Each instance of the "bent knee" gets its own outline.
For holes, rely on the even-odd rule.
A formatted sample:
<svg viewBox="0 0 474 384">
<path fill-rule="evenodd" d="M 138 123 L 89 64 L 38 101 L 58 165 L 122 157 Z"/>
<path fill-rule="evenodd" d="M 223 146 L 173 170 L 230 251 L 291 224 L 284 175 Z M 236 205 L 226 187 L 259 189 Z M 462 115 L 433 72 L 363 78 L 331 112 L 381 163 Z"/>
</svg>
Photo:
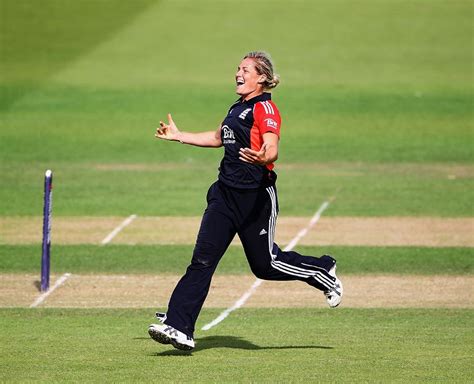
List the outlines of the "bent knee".
<svg viewBox="0 0 474 384">
<path fill-rule="evenodd" d="M 219 249 L 216 245 L 210 242 L 201 242 L 196 245 L 194 249 L 193 254 L 191 265 L 195 268 L 205 268 L 214 266 L 220 258 Z"/>
<path fill-rule="evenodd" d="M 260 250 L 246 248 L 245 251 L 248 262 L 252 272 L 257 278 L 262 279 L 268 279 L 268 277 L 272 272 L 271 259 L 271 255 L 265 249 L 264 251 Z"/>
<path fill-rule="evenodd" d="M 272 269 L 269 263 L 267 264 L 251 265 L 251 269 L 254 275 L 258 278 L 263 280 L 268 279 L 271 274 L 271 269 Z"/>
</svg>

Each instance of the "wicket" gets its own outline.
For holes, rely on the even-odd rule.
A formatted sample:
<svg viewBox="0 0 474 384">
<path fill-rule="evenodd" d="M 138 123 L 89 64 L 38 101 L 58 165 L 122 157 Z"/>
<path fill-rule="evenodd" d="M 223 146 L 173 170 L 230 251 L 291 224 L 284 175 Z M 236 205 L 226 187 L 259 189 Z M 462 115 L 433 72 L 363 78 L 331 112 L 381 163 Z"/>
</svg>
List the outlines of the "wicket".
<svg viewBox="0 0 474 384">
<path fill-rule="evenodd" d="M 41 271 L 41 291 L 44 292 L 49 289 L 50 271 L 50 257 L 51 235 L 52 204 L 52 190 L 53 186 L 52 183 L 53 175 L 51 170 L 47 170 L 45 173 L 44 186 L 44 197 L 43 220 L 43 237 L 42 248 Z"/>
</svg>

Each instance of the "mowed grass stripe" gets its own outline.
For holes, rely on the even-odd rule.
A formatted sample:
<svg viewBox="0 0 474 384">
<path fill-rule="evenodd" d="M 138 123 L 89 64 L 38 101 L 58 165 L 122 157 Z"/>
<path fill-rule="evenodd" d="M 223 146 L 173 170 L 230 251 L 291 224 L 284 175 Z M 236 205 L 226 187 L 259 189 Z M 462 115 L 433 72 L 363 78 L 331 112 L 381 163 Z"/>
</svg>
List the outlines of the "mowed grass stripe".
<svg viewBox="0 0 474 384">
<path fill-rule="evenodd" d="M 9 1 L 2 2 L 2 27 L 0 33 L 0 44 L 2 48 L 2 59 L 0 63 L 0 72 L 9 74 L 7 78 L 2 78 L 2 89 L 0 101 L 0 111 L 7 110 L 20 98 L 44 85 L 49 78 L 83 56 L 105 41 L 111 38 L 131 22 L 148 7 L 153 4 L 154 0 L 114 1 L 109 1 L 70 3 L 65 6 L 57 1 L 46 0 L 41 2 Z M 41 55 L 41 50 L 52 53 L 48 55 Z M 104 14 L 109 16 L 104 18 Z M 67 40 L 67 44 L 62 43 Z"/>
<path fill-rule="evenodd" d="M 395 246 L 474 247 L 474 218 L 399 217 L 322 217 L 315 228 L 311 229 L 300 241 L 301 245 Z M 137 217 L 133 215 L 124 221 L 128 223 L 113 239 L 112 244 L 157 244 L 161 245 L 176 244 L 194 244 L 200 225 L 201 217 Z M 121 225 L 123 218 L 113 217 L 59 217 L 53 219 L 53 238 L 55 244 L 103 244 L 104 238 Z M 0 217 L 0 244 L 31 244 L 41 242 L 42 230 L 42 217 Z M 311 218 L 280 216 L 277 223 L 276 242 L 282 245 L 288 244 L 301 229 L 305 228 Z M 232 244 L 239 245 L 240 241 L 237 236 Z"/>
<path fill-rule="evenodd" d="M 465 275 L 474 273 L 474 248 L 388 247 L 338 247 L 334 246 L 318 247 L 298 246 L 296 250 L 303 254 L 319 256 L 326 253 L 333 255 L 338 261 L 338 270 L 344 274 L 405 274 L 428 275 L 440 274 Z M 51 272 L 59 274 L 67 272 L 82 274 L 86 273 L 111 274 L 182 274 L 191 260 L 193 245 L 110 245 L 106 246 L 78 245 L 53 245 L 51 251 Z M 41 245 L 0 245 L 0 273 L 39 273 L 40 269 Z M 220 262 L 217 273 L 222 274 L 252 274 L 241 247 L 230 247 Z"/>
<path fill-rule="evenodd" d="M 196 348 L 191 355 L 152 341 L 146 333 L 148 322 L 153 321 L 154 309 L 0 309 L 0 339 L 9 351 L 2 354 L 2 368 L 0 375 L 1 381 L 88 382 L 154 382 L 158 378 L 171 382 L 303 382 L 349 382 L 353 383 L 380 382 L 470 382 L 473 372 L 471 360 L 474 337 L 472 330 L 474 310 L 444 309 L 292 309 L 281 309 L 242 309 L 208 332 L 196 332 Z M 218 315 L 219 309 L 204 309 L 200 317 L 197 329 Z M 30 329 L 34 323 L 34 330 L 25 349 L 25 329 Z"/>
<path fill-rule="evenodd" d="M 51 168 L 54 173 L 54 216 L 128 216 L 133 213 L 142 216 L 200 216 L 205 208 L 205 198 L 208 188 L 217 178 L 217 170 L 222 153 L 221 149 L 214 150 L 188 147 L 178 149 L 176 144 L 151 141 L 153 129 L 144 127 L 140 141 L 135 143 L 128 153 L 122 153 L 121 161 L 107 154 L 99 147 L 90 154 L 86 152 L 78 156 L 89 159 L 87 164 L 76 163 L 72 158 L 69 162 L 37 157 L 43 160 L 17 161 L 1 161 L 0 168 L 3 184 L 0 190 L 0 211 L 3 216 L 31 216 L 40 215 L 42 211 L 43 178 L 45 169 Z M 346 158 L 324 164 L 300 165 L 306 161 L 316 161 L 310 154 L 290 162 L 283 148 L 277 165 L 280 212 L 282 216 L 307 216 L 313 213 L 322 202 L 337 193 L 337 202 L 326 212 L 324 216 L 417 216 L 474 217 L 474 168 L 470 165 L 445 165 L 437 163 L 403 164 L 389 163 L 355 163 L 349 167 Z M 144 169 L 134 162 L 134 154 L 143 150 L 146 145 L 151 145 L 148 164 L 154 165 Z M 110 163 L 110 168 L 98 167 L 96 163 L 90 164 L 95 153 L 101 153 Z M 132 139 L 128 130 L 121 139 L 116 138 L 116 146 L 121 147 L 120 140 L 126 140 L 128 144 Z M 62 132 L 57 145 L 68 153 L 74 153 L 74 148 L 64 149 Z M 17 132 L 15 127 L 8 125 L 4 132 Z M 292 143 L 297 148 L 301 148 L 300 137 Z M 314 138 L 318 142 L 323 141 L 327 147 L 332 147 L 324 139 Z M 471 138 L 462 135 L 464 142 L 471 143 Z M 354 138 L 347 134 L 345 140 L 352 143 Z M 0 153 L 6 156 L 11 145 Z M 26 122 L 26 126 L 34 125 L 36 118 L 31 122 Z M 35 152 L 22 147 L 21 151 Z M 170 165 L 171 158 L 175 161 L 175 165 Z M 130 164 L 123 164 L 124 157 Z M 373 146 L 384 146 L 381 142 Z M 94 145 L 85 143 L 87 148 Z"/>
</svg>

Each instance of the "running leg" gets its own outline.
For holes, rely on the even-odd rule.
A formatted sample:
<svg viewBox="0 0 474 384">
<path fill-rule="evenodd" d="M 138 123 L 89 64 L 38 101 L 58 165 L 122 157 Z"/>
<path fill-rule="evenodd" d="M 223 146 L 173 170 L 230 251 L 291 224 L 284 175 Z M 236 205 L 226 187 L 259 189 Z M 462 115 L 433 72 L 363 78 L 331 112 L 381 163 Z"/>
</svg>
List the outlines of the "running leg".
<svg viewBox="0 0 474 384">
<path fill-rule="evenodd" d="M 335 261 L 332 257 L 325 255 L 321 257 L 305 256 L 293 251 L 283 252 L 274 241 L 275 229 L 278 210 L 276 188 L 272 186 L 262 191 L 259 197 L 258 207 L 250 219 L 245 222 L 238 231 L 239 236 L 242 242 L 249 263 L 252 270 L 257 277 L 267 280 L 299 280 L 304 281 L 314 287 L 325 292 L 334 288 L 336 279 L 328 272 L 335 266 Z"/>
<path fill-rule="evenodd" d="M 164 323 L 173 327 L 189 336 L 193 337 L 196 321 L 209 290 L 212 276 L 220 260 L 236 233 L 234 223 L 225 212 L 225 207 L 218 195 L 219 191 L 212 191 L 216 185 L 212 186 L 208 195 L 208 207 L 204 214 L 194 250 L 191 263 L 188 267 L 186 273 L 177 284 L 171 297 L 168 306 L 167 317 Z"/>
</svg>

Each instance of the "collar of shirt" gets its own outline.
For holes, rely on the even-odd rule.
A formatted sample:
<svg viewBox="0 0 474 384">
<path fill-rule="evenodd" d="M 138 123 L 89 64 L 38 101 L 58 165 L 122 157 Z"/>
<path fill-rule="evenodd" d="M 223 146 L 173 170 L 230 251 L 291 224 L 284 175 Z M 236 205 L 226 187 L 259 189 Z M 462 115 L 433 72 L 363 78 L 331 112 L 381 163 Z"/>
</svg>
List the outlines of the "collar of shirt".
<svg viewBox="0 0 474 384">
<path fill-rule="evenodd" d="M 267 92 L 265 92 L 248 100 L 243 101 L 239 98 L 236 102 L 236 103 L 240 103 L 250 105 L 256 104 L 258 102 L 262 101 L 271 100 L 271 93 Z"/>
</svg>

